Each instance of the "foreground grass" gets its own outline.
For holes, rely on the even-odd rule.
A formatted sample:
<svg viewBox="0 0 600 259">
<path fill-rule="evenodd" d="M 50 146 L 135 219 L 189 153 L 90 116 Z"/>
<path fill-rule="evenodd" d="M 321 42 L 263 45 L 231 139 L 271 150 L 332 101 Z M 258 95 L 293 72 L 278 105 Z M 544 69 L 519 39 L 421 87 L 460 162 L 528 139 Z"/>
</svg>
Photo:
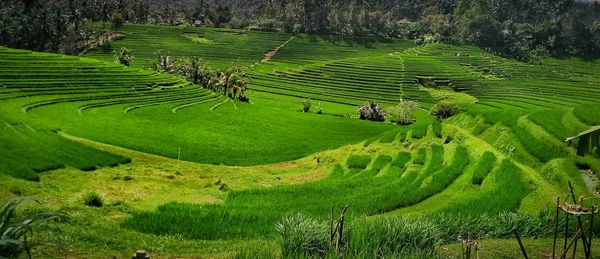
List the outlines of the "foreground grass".
<svg viewBox="0 0 600 259">
<path fill-rule="evenodd" d="M 484 239 L 480 242 L 479 249 L 479 258 L 523 258 L 523 257 L 516 239 Z M 552 251 L 553 239 L 549 238 L 533 239 L 528 239 L 526 238 L 522 240 L 528 254 L 529 258 L 546 258 L 551 257 Z M 462 258 L 460 244 L 443 245 L 437 252 L 443 257 L 450 258 Z M 592 258 L 600 258 L 600 246 L 593 245 L 592 253 Z M 584 258 L 583 247 L 579 245 L 577 258 Z M 595 245 L 600 239 L 596 238 L 592 241 Z"/>
</svg>

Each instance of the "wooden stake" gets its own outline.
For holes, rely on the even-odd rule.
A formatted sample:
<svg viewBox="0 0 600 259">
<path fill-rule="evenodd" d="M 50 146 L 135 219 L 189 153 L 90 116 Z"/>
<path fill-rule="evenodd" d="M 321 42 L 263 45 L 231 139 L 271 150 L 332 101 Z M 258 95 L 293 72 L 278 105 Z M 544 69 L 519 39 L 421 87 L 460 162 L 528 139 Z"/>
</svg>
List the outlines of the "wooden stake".
<svg viewBox="0 0 600 259">
<path fill-rule="evenodd" d="M 556 212 L 555 219 L 554 237 L 553 242 L 553 248 L 552 259 L 556 258 L 555 257 L 556 247 L 557 236 L 558 232 L 558 227 L 559 221 L 558 223 L 559 218 L 560 208 L 560 196 L 557 196 Z"/>
<path fill-rule="evenodd" d="M 513 229 L 513 233 L 514 233 L 516 237 L 522 253 L 525 259 L 528 259 L 528 256 L 524 246 L 522 242 L 519 234 L 517 230 L 515 229 Z"/>
</svg>

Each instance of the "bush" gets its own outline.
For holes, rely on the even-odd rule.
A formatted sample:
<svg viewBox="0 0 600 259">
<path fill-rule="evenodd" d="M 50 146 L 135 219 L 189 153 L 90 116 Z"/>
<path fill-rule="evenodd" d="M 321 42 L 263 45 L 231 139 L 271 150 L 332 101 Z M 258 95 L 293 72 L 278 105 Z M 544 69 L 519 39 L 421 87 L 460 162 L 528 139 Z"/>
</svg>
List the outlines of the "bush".
<svg viewBox="0 0 600 259">
<path fill-rule="evenodd" d="M 102 197 L 97 193 L 95 192 L 89 192 L 85 194 L 82 199 L 84 205 L 92 207 L 102 207 L 104 204 Z"/>
<path fill-rule="evenodd" d="M 115 52 L 114 58 L 117 63 L 127 66 L 132 66 L 134 63 L 135 58 L 133 54 L 134 54 L 134 52 L 125 47 L 122 47 L 120 51 L 116 53 Z"/>
<path fill-rule="evenodd" d="M 362 120 L 379 121 L 385 121 L 385 118 L 386 114 L 381 106 L 380 106 L 374 101 L 370 101 L 370 102 L 361 107 L 356 111 L 359 112 L 360 117 L 358 117 Z"/>
<path fill-rule="evenodd" d="M 320 104 L 316 106 L 315 113 L 318 114 L 323 114 L 323 110 Z"/>
<path fill-rule="evenodd" d="M 28 254 L 31 259 L 31 249 L 38 246 L 54 246 L 58 248 L 59 244 L 37 241 L 32 239 L 35 229 L 53 222 L 63 221 L 68 219 L 68 215 L 61 212 L 41 212 L 37 214 L 28 216 L 23 220 L 17 220 L 16 215 L 16 208 L 22 203 L 30 200 L 19 198 L 7 202 L 0 210 L 0 258 L 17 258 L 24 253 Z"/>
<path fill-rule="evenodd" d="M 417 120 L 414 114 L 415 110 L 419 108 L 419 104 L 414 101 L 404 101 L 402 98 L 397 106 L 387 109 L 389 110 L 388 115 L 389 113 L 389 120 L 397 124 L 404 125 L 408 125 L 412 124 Z"/>
<path fill-rule="evenodd" d="M 439 120 L 443 120 L 457 114 L 461 111 L 460 107 L 456 104 L 455 103 L 443 100 L 439 102 L 431 108 L 430 113 L 431 115 L 436 116 Z"/>
<path fill-rule="evenodd" d="M 311 99 L 310 98 L 306 99 L 306 100 L 302 102 L 303 108 L 303 112 L 309 112 L 312 106 Z"/>
<path fill-rule="evenodd" d="M 125 20 L 122 14 L 117 12 L 115 13 L 113 13 L 111 17 L 111 23 L 113 28 L 119 28 L 123 27 Z"/>
<path fill-rule="evenodd" d="M 276 229 L 281 238 L 281 250 L 283 258 L 312 257 L 321 257 L 326 254 L 329 247 L 328 227 L 326 223 L 312 219 L 301 214 L 297 214 L 297 215 L 281 219 L 276 225 Z"/>
</svg>

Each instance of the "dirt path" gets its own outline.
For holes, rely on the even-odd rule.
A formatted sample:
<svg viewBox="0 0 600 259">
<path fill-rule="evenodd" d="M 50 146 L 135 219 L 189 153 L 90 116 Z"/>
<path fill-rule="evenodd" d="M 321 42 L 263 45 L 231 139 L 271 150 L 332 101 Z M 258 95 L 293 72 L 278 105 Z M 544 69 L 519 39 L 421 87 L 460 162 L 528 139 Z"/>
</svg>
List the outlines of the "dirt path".
<svg viewBox="0 0 600 259">
<path fill-rule="evenodd" d="M 117 33 L 109 33 L 101 36 L 101 37 L 81 42 L 79 47 L 77 48 L 81 50 L 79 51 L 79 55 L 83 55 L 88 51 L 98 46 L 103 45 L 107 43 L 112 41 L 121 39 L 125 37 L 125 35 Z"/>
<path fill-rule="evenodd" d="M 596 191 L 595 189 L 598 182 L 598 178 L 596 174 L 591 170 L 587 169 L 589 170 L 579 170 L 582 172 L 582 176 L 583 180 L 584 181 L 587 188 L 590 193 L 595 193 Z"/>
<path fill-rule="evenodd" d="M 260 61 L 262 62 L 267 62 L 273 58 L 281 48 L 286 47 L 284 46 L 296 37 L 296 35 L 295 35 L 293 36 L 281 45 L 273 50 L 266 52 L 264 56 L 263 60 Z"/>
</svg>

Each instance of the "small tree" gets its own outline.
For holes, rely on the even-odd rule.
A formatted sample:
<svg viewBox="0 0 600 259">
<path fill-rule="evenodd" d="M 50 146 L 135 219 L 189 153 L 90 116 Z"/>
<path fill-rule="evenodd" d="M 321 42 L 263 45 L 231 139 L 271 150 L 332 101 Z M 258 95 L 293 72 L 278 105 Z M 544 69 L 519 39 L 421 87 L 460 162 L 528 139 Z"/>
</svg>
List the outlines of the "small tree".
<svg viewBox="0 0 600 259">
<path fill-rule="evenodd" d="M 122 14 L 118 12 L 114 12 L 116 13 L 113 13 L 110 19 L 111 20 L 112 28 L 116 29 L 119 28 L 123 27 L 124 23 L 124 19 Z"/>
<path fill-rule="evenodd" d="M 358 109 L 357 112 L 359 112 L 361 121 L 362 120 L 379 121 L 385 121 L 385 118 L 386 114 L 382 107 L 378 105 L 375 101 L 370 101 L 363 106 Z"/>
<path fill-rule="evenodd" d="M 223 94 L 233 99 L 237 99 L 245 102 L 249 101 L 249 97 L 245 96 L 245 92 L 247 89 L 248 79 L 245 72 L 243 67 L 239 66 L 233 66 L 224 71 L 218 73 L 217 80 L 218 87 L 223 90 Z"/>
<path fill-rule="evenodd" d="M 195 57 L 181 59 L 177 64 L 176 72 L 187 80 L 193 83 L 193 84 L 197 84 L 204 85 L 208 83 L 210 75 L 210 69 L 208 69 L 207 64 L 201 58 Z"/>
<path fill-rule="evenodd" d="M 430 111 L 430 114 L 436 116 L 439 120 L 443 120 L 457 114 L 461 111 L 460 107 L 456 104 L 452 102 L 444 100 L 443 100 L 434 105 Z"/>
<path fill-rule="evenodd" d="M 173 57 L 165 53 L 160 52 L 159 54 L 158 52 L 158 58 L 157 62 L 153 64 L 153 67 L 155 71 L 169 73 L 173 72 L 173 70 L 175 66 Z"/>
<path fill-rule="evenodd" d="M 302 102 L 303 108 L 303 112 L 307 113 L 308 112 L 309 112 L 312 106 L 311 99 L 310 98 L 306 99 L 306 100 Z"/>
<path fill-rule="evenodd" d="M 316 106 L 315 111 L 315 113 L 318 114 L 323 114 L 324 111 L 323 110 L 320 103 Z"/>
<path fill-rule="evenodd" d="M 135 59 L 133 50 L 129 50 L 128 48 L 124 47 L 122 47 L 120 51 L 117 52 L 114 56 L 115 61 L 120 64 L 127 66 L 132 66 L 134 63 L 134 59 Z"/>
<path fill-rule="evenodd" d="M 415 110 L 419 108 L 419 104 L 414 101 L 405 101 L 404 99 L 400 99 L 400 103 L 396 106 L 391 108 L 389 112 L 389 117 L 392 122 L 402 125 L 409 125 L 417 121 L 414 114 Z"/>
</svg>

